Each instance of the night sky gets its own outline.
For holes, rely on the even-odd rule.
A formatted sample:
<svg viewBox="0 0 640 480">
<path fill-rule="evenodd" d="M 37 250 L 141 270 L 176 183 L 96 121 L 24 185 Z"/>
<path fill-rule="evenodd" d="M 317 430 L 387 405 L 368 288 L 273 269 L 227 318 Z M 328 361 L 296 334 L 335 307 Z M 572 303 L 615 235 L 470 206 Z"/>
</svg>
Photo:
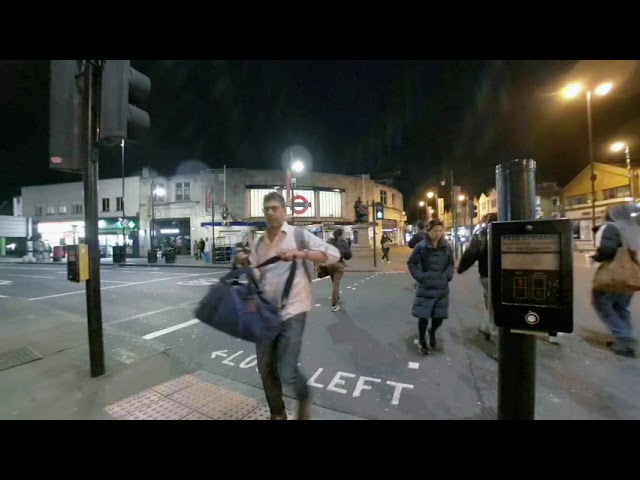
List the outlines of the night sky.
<svg viewBox="0 0 640 480">
<path fill-rule="evenodd" d="M 281 168 L 280 155 L 289 145 L 301 144 L 312 153 L 315 171 L 351 174 L 401 171 L 400 184 L 410 216 L 419 198 L 453 168 L 456 183 L 472 196 L 494 185 L 494 164 L 513 158 L 532 157 L 538 161 L 538 180 L 557 181 L 563 186 L 588 163 L 587 117 L 584 98 L 569 102 L 554 94 L 570 79 L 615 80 L 616 88 L 606 97 L 593 99 L 594 153 L 597 161 L 622 162 L 624 156 L 607 153 L 606 145 L 618 138 L 629 139 L 640 156 L 640 139 L 630 136 L 640 128 L 640 73 L 634 62 L 557 60 L 491 61 L 474 60 L 438 61 L 246 61 L 134 60 L 132 66 L 151 77 L 151 132 L 145 143 L 127 145 L 126 174 L 137 173 L 147 164 L 169 175 L 187 160 L 198 160 L 211 167 Z M 80 177 L 48 170 L 48 61 L 0 61 L 0 116 L 0 157 L 4 169 L 0 179 L 0 203 L 18 194 L 20 186 L 75 180 Z M 101 148 L 101 178 L 120 176 L 120 147 Z"/>
</svg>

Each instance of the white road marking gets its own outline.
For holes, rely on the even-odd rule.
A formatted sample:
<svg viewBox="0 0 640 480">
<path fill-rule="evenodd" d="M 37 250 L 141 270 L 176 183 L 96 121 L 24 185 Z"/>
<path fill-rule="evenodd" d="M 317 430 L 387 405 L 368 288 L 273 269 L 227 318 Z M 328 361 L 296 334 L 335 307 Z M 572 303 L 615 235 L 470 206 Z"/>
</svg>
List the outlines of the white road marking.
<svg viewBox="0 0 640 480">
<path fill-rule="evenodd" d="M 419 367 L 419 363 L 413 362 L 409 362 L 408 364 L 408 368 L 413 369 L 418 369 Z"/>
<path fill-rule="evenodd" d="M 315 282 L 327 279 L 327 278 L 331 278 L 328 276 L 326 277 L 313 279 L 312 282 Z"/>
<path fill-rule="evenodd" d="M 13 284 L 13 281 L 7 280 L 0 280 L 0 285 L 9 285 Z"/>
<path fill-rule="evenodd" d="M 133 282 L 114 281 L 110 280 L 105 280 L 101 279 L 101 283 L 111 283 L 128 284 L 132 284 Z"/>
<path fill-rule="evenodd" d="M 201 322 L 197 318 L 189 321 L 171 327 L 148 334 L 142 337 L 144 339 L 149 340 L 172 332 L 189 326 Z"/>
<path fill-rule="evenodd" d="M 220 274 L 224 272 L 208 272 L 210 273 L 198 274 L 194 274 L 178 276 L 164 278 L 151 280 L 140 282 L 133 282 L 129 283 L 110 286 L 106 287 L 102 287 L 101 290 L 125 287 L 129 286 L 146 284 L 149 283 L 169 280 L 173 280 L 178 278 L 182 278 L 198 276 Z M 58 297 L 75 294 L 84 293 L 86 289 L 82 289 L 82 290 L 71 292 L 46 296 L 42 297 L 31 298 L 27 299 L 31 301 Z"/>
<path fill-rule="evenodd" d="M 0 298 L 10 298 L 10 297 L 2 295 L 0 295 Z"/>
<path fill-rule="evenodd" d="M 195 301 L 187 302 L 182 304 L 169 306 L 156 310 L 148 312 L 117 320 L 110 322 L 105 322 L 106 325 L 112 325 L 126 322 L 128 321 L 146 317 L 152 315 L 167 311 L 174 309 L 188 307 L 200 300 L 193 300 Z"/>
<path fill-rule="evenodd" d="M 55 279 L 56 277 L 43 276 L 29 275 L 12 274 L 8 274 L 8 276 L 19 277 L 35 278 L 50 279 Z"/>
</svg>

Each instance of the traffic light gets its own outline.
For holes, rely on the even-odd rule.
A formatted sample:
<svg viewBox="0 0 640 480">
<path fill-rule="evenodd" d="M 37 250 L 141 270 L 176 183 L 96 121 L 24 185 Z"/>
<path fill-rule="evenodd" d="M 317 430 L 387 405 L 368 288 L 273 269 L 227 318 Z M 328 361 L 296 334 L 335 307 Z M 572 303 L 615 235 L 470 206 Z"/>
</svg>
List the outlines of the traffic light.
<svg viewBox="0 0 640 480">
<path fill-rule="evenodd" d="M 383 203 L 379 202 L 376 202 L 375 207 L 375 216 L 376 220 L 383 220 L 384 218 L 384 207 Z"/>
<path fill-rule="evenodd" d="M 49 133 L 49 168 L 68 171 L 82 171 L 86 164 L 88 152 L 88 134 L 86 130 L 84 91 L 84 79 L 81 75 L 82 61 L 76 60 L 52 60 L 50 64 L 50 92 Z"/>
<path fill-rule="evenodd" d="M 150 127 L 150 118 L 147 110 L 151 84 L 149 77 L 130 67 L 130 60 L 106 60 L 103 65 L 102 72 L 100 115 L 100 139 L 109 144 L 118 144 L 124 139 L 131 142 L 135 142 L 141 139 L 148 131 Z"/>
<path fill-rule="evenodd" d="M 477 205 L 475 204 L 471 204 L 470 207 L 470 218 L 473 219 L 477 217 L 478 215 L 477 209 L 478 209 Z"/>
</svg>

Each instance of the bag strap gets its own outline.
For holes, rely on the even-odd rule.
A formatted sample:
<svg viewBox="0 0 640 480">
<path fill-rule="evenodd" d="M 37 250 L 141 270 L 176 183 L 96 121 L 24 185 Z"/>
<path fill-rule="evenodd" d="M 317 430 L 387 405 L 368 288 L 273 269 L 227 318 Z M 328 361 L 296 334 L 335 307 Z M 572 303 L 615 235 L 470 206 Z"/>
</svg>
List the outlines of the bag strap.
<svg viewBox="0 0 640 480">
<path fill-rule="evenodd" d="M 286 304 L 294 281 L 297 268 L 297 261 L 291 261 L 292 264 L 290 270 L 283 292 L 281 299 L 281 304 L 280 308 L 283 310 Z"/>
<path fill-rule="evenodd" d="M 308 249 L 309 247 L 308 243 L 305 237 L 306 233 L 301 227 L 294 227 L 294 237 L 296 244 L 298 251 Z M 305 272 L 308 280 L 311 281 L 312 277 L 309 268 L 308 263 L 305 259 L 304 261 L 302 261 Z"/>
</svg>

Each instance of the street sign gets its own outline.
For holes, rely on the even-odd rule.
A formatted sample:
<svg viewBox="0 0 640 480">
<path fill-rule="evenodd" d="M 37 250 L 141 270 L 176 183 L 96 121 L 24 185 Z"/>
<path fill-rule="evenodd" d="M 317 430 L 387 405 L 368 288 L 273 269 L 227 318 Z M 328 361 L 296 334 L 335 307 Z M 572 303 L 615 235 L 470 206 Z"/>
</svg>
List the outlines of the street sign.
<svg viewBox="0 0 640 480">
<path fill-rule="evenodd" d="M 127 219 L 122 219 L 120 222 L 122 227 L 125 228 L 129 226 L 129 220 Z"/>
<path fill-rule="evenodd" d="M 293 199 L 293 213 L 300 215 L 305 213 L 311 206 L 311 202 L 309 202 L 304 196 L 300 195 L 296 195 Z"/>
</svg>

